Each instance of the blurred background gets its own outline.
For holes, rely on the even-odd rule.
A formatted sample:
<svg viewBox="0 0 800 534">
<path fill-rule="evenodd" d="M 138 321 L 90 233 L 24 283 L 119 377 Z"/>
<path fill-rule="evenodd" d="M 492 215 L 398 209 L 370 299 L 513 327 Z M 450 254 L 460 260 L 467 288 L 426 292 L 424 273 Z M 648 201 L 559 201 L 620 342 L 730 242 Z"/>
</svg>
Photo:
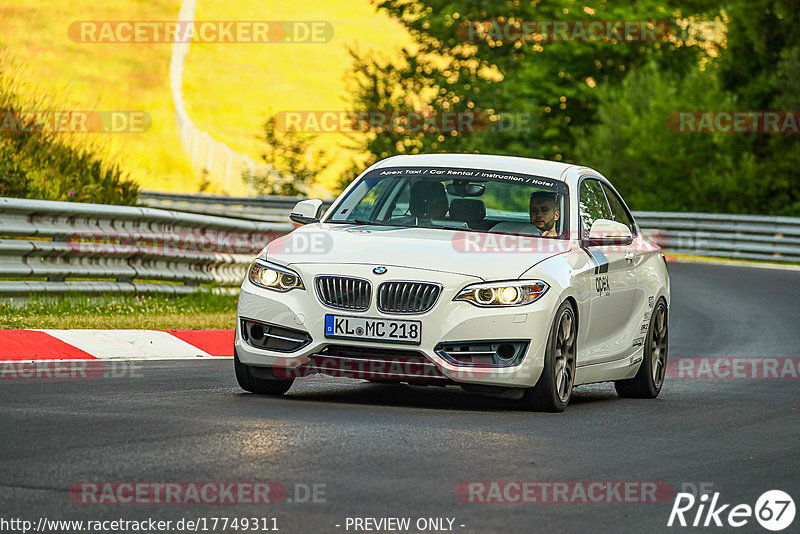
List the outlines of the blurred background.
<svg viewBox="0 0 800 534">
<path fill-rule="evenodd" d="M 393 154 L 439 152 L 480 152 L 578 162 L 602 171 L 618 188 L 634 210 L 800 215 L 800 145 L 796 120 L 800 105 L 800 13 L 796 0 L 661 1 L 621 2 L 605 1 L 347 0 L 271 0 L 142 0 L 92 1 L 0 0 L 0 106 L 5 118 L 0 133 L 0 196 L 135 205 L 141 191 L 259 195 L 333 196 L 370 163 Z M 82 21 L 190 21 L 277 21 L 288 29 L 293 21 L 320 21 L 330 30 L 324 37 L 293 42 L 151 42 L 86 42 L 69 29 Z M 411 128 L 325 129 L 305 120 L 299 129 L 286 129 L 286 113 L 328 112 L 468 113 L 489 121 L 485 128 L 419 130 Z M 42 110 L 144 111 L 150 119 L 145 132 L 20 134 L 11 116 Z M 584 39 L 574 34 L 558 39 L 506 31 L 527 21 L 580 21 L 656 21 L 657 39 Z M 711 120 L 711 128 L 675 126 L 678 112 L 694 112 L 698 116 L 737 112 L 780 112 L 778 129 L 730 131 Z"/>
</svg>

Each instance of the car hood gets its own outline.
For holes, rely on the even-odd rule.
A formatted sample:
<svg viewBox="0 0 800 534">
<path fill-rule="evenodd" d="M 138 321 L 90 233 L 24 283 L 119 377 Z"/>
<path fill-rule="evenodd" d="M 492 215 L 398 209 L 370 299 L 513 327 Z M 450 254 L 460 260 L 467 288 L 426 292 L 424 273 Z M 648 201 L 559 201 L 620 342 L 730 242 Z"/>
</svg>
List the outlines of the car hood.
<svg viewBox="0 0 800 534">
<path fill-rule="evenodd" d="M 269 243 L 259 257 L 286 266 L 314 263 L 321 264 L 365 264 L 390 267 L 395 266 L 468 275 L 488 280 L 515 279 L 538 263 L 554 255 L 570 250 L 570 241 L 468 231 L 382 226 L 316 223 L 304 226 Z"/>
</svg>

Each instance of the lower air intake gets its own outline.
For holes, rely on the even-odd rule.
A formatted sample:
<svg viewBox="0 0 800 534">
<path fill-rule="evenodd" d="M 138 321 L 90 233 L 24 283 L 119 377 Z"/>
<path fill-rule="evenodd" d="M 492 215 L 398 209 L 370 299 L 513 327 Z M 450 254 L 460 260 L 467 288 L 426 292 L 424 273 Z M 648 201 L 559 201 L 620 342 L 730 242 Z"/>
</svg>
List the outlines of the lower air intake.
<svg viewBox="0 0 800 534">
<path fill-rule="evenodd" d="M 313 340 L 307 332 L 243 318 L 241 321 L 241 333 L 246 342 L 253 347 L 281 352 L 293 352 L 309 344 Z"/>
<path fill-rule="evenodd" d="M 523 359 L 529 345 L 529 340 L 489 340 L 487 341 L 478 341 L 443 343 L 438 344 L 433 350 L 450 364 L 469 367 L 508 367 L 519 364 Z"/>
</svg>

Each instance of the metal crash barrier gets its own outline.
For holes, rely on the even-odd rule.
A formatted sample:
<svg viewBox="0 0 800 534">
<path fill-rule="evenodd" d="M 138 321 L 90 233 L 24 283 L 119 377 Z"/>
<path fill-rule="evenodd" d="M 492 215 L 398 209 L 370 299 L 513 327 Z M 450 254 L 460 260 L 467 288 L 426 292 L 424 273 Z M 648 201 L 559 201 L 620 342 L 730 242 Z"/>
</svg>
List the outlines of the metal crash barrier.
<svg viewBox="0 0 800 534">
<path fill-rule="evenodd" d="M 646 235 L 665 249 L 672 252 L 715 257 L 776 262 L 800 262 L 800 218 L 751 215 L 655 212 L 634 212 L 634 216 Z M 144 192 L 140 196 L 148 206 L 198 213 L 217 213 L 223 209 L 232 216 L 263 221 L 285 221 L 290 210 L 301 197 L 230 197 L 221 195 L 183 194 Z M 331 205 L 331 199 L 322 204 L 326 209 Z"/>
<path fill-rule="evenodd" d="M 800 262 L 800 218 L 789 217 L 694 213 L 649 212 L 634 212 L 634 217 L 645 234 L 665 250 L 670 252 L 713 257 L 786 263 L 791 262 Z"/>
<path fill-rule="evenodd" d="M 0 295 L 37 293 L 106 292 L 140 292 L 187 293 L 199 290 L 201 285 L 236 286 L 240 284 L 253 257 L 271 240 L 290 231 L 294 227 L 288 223 L 267 223 L 146 208 L 6 198 L 0 198 Z"/>
<path fill-rule="evenodd" d="M 268 196 L 234 197 L 224 195 L 204 194 L 191 194 L 148 192 L 141 192 L 139 196 L 141 202 L 149 207 L 201 214 L 215 214 L 223 212 L 231 217 L 266 222 L 286 222 L 289 213 L 296 203 L 305 198 L 290 196 Z M 323 206 L 326 210 L 333 203 L 331 199 L 323 201 Z"/>
<path fill-rule="evenodd" d="M 148 203 L 171 204 L 174 210 L 6 198 L 0 198 L 0 294 L 134 292 L 189 293 L 209 284 L 218 287 L 234 287 L 240 284 L 253 257 L 270 241 L 291 231 L 294 226 L 286 221 L 292 207 L 301 197 L 265 197 L 243 198 L 202 195 L 146 194 L 142 197 Z M 800 218 L 692 213 L 633 212 L 645 235 L 669 252 L 737 259 L 777 262 L 800 262 Z M 209 213 L 224 213 L 246 218 L 223 217 L 178 211 L 182 206 Z"/>
</svg>

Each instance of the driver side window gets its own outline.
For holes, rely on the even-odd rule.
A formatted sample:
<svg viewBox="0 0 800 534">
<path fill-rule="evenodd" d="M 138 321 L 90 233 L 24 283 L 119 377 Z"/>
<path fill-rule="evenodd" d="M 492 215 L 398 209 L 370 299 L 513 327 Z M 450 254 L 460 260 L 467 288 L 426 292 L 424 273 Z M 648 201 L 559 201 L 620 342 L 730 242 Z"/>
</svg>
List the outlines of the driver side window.
<svg viewBox="0 0 800 534">
<path fill-rule="evenodd" d="M 594 221 L 601 218 L 605 219 L 614 220 L 601 184 L 598 180 L 586 179 L 581 182 L 579 193 L 579 213 L 583 228 L 584 234 L 588 234 Z"/>
</svg>

